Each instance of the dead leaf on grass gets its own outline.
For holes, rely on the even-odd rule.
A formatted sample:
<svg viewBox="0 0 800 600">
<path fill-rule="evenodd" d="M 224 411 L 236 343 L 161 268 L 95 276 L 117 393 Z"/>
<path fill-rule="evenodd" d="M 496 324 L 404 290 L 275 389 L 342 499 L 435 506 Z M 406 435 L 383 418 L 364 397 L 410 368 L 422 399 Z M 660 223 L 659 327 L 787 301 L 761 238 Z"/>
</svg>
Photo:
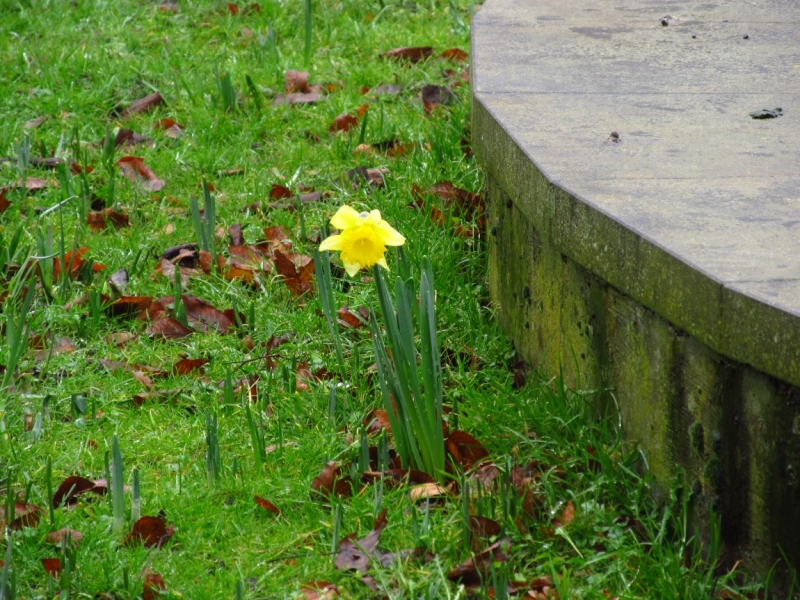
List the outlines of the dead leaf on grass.
<svg viewBox="0 0 800 600">
<path fill-rule="evenodd" d="M 372 93 L 376 95 L 398 95 L 403 91 L 403 87 L 401 85 L 391 84 L 383 84 L 373 89 Z"/>
<path fill-rule="evenodd" d="M 50 118 L 50 115 L 42 115 L 41 117 L 37 117 L 33 120 L 29 121 L 22 126 L 23 129 L 32 129 L 39 126 Z"/>
<path fill-rule="evenodd" d="M 499 523 L 491 519 L 481 516 L 471 515 L 469 525 L 471 533 L 478 538 L 490 538 L 499 535 L 501 530 L 501 527 Z"/>
<path fill-rule="evenodd" d="M 144 162 L 143 158 L 132 156 L 122 156 L 116 163 L 122 172 L 123 176 L 133 183 L 138 183 L 145 190 L 153 192 L 158 192 L 167 184 L 164 180 L 159 178 Z"/>
<path fill-rule="evenodd" d="M 290 290 L 296 299 L 306 294 L 311 294 L 313 289 L 312 283 L 315 273 L 315 266 L 312 258 L 304 255 L 288 253 L 284 253 L 276 249 L 274 253 L 275 266 L 282 280 Z"/>
<path fill-rule="evenodd" d="M 358 117 L 349 113 L 342 113 L 336 117 L 328 129 L 332 133 L 343 131 L 347 131 L 357 126 L 358 126 Z"/>
<path fill-rule="evenodd" d="M 132 147 L 143 144 L 149 147 L 153 147 L 153 140 L 147 136 L 139 134 L 131 130 L 125 129 L 119 129 L 115 139 L 115 148 L 119 149 L 122 145 L 126 148 Z M 102 140 L 99 145 L 102 146 L 105 140 Z"/>
<path fill-rule="evenodd" d="M 194 374 L 196 371 L 202 374 L 204 370 L 203 367 L 210 362 L 209 359 L 199 358 L 201 359 L 187 359 L 185 358 L 178 361 L 172 366 L 172 375 L 185 375 Z"/>
<path fill-rule="evenodd" d="M 520 389 L 524 388 L 530 368 L 525 359 L 521 359 L 515 363 L 507 365 L 510 371 L 511 371 L 513 380 L 512 385 L 512 389 Z"/>
<path fill-rule="evenodd" d="M 124 109 L 119 114 L 120 118 L 124 119 L 134 115 L 143 113 L 163 104 L 164 104 L 164 100 L 160 93 L 156 92 L 135 101 L 131 105 Z"/>
<path fill-rule="evenodd" d="M 174 528 L 166 523 L 166 519 L 160 516 L 143 516 L 134 524 L 132 530 L 123 543 L 124 546 L 130 546 L 141 542 L 146 548 L 161 548 L 174 534 Z"/>
<path fill-rule="evenodd" d="M 127 227 L 129 224 L 129 217 L 127 214 L 115 211 L 109 208 L 101 211 L 87 213 L 87 224 L 91 229 L 96 231 L 103 230 L 110 224 L 115 228 Z"/>
<path fill-rule="evenodd" d="M 183 393 L 183 389 L 170 389 L 168 390 L 158 390 L 150 392 L 145 392 L 134 395 L 131 399 L 134 406 L 140 407 L 145 404 L 150 402 L 159 404 L 172 401 L 175 402 Z M 187 407 L 190 413 L 194 411 L 188 407 Z"/>
<path fill-rule="evenodd" d="M 179 139 L 183 134 L 184 126 L 169 118 L 165 118 L 156 122 L 156 128 L 164 132 L 164 135 L 172 139 Z"/>
<path fill-rule="evenodd" d="M 47 534 L 45 541 L 49 543 L 58 545 L 62 544 L 64 540 L 72 544 L 77 544 L 82 540 L 83 534 L 75 529 L 67 528 L 63 528 L 56 531 L 51 532 Z"/>
<path fill-rule="evenodd" d="M 448 579 L 455 582 L 459 582 L 467 586 L 481 585 L 482 581 L 487 581 L 487 577 L 491 577 L 492 567 L 493 564 L 506 562 L 509 558 L 509 552 L 511 544 L 509 540 L 500 540 L 473 557 L 465 561 L 453 569 L 448 574 Z"/>
<path fill-rule="evenodd" d="M 468 59 L 468 53 L 463 50 L 459 48 L 451 48 L 443 51 L 439 57 L 456 62 L 463 63 Z"/>
<path fill-rule="evenodd" d="M 556 528 L 568 526 L 575 518 L 576 510 L 572 501 L 570 500 L 564 508 L 560 516 L 553 519 L 552 522 L 552 526 Z"/>
<path fill-rule="evenodd" d="M 73 251 L 66 252 L 64 256 L 64 264 L 66 267 L 62 268 L 61 262 L 60 258 L 53 258 L 53 275 L 55 279 L 58 279 L 61 273 L 64 268 L 68 269 L 70 279 L 77 279 L 88 262 L 84 257 L 89 249 L 84 247 Z M 106 268 L 107 266 L 92 262 L 92 272 L 98 272 Z"/>
<path fill-rule="evenodd" d="M 383 429 L 391 433 L 391 427 L 387 411 L 382 409 L 373 409 L 368 414 L 363 421 L 363 423 L 367 429 L 367 435 L 378 433 Z"/>
<path fill-rule="evenodd" d="M 0 508 L 0 530 L 7 528 L 12 531 L 19 531 L 25 528 L 35 528 L 38 524 L 42 511 L 40 507 L 22 502 L 16 501 L 14 504 L 14 514 L 10 515 L 6 514 L 5 507 Z"/>
<path fill-rule="evenodd" d="M 148 570 L 145 572 L 143 584 L 142 600 L 154 600 L 161 596 L 161 592 L 167 589 L 162 575 L 158 573 Z"/>
<path fill-rule="evenodd" d="M 193 330 L 187 327 L 175 319 L 168 317 L 158 319 L 151 324 L 146 331 L 145 334 L 155 339 L 179 339 L 192 334 Z"/>
<path fill-rule="evenodd" d="M 383 54 L 384 58 L 401 61 L 407 61 L 411 63 L 417 63 L 429 59 L 432 55 L 432 47 L 425 46 L 423 47 L 406 47 L 396 48 L 388 51 Z"/>
<path fill-rule="evenodd" d="M 330 461 L 323 469 L 319 476 L 315 477 L 311 484 L 312 491 L 326 497 L 333 496 L 350 497 L 352 493 L 352 483 L 349 476 L 344 476 L 341 469 L 335 461 Z"/>
<path fill-rule="evenodd" d="M 453 460 L 457 464 L 467 470 L 472 469 L 489 456 L 488 452 L 477 439 L 462 431 L 454 431 L 448 437 L 445 442 L 445 448 L 447 453 Z"/>
<path fill-rule="evenodd" d="M 441 86 L 430 84 L 424 86 L 421 93 L 421 97 L 426 115 L 429 114 L 436 108 L 447 105 L 452 104 L 456 97 L 454 93 L 446 86 Z"/>
<path fill-rule="evenodd" d="M 104 495 L 107 491 L 107 487 L 98 487 L 97 482 L 78 476 L 69 476 L 61 483 L 56 491 L 53 495 L 53 507 L 57 508 L 63 505 L 71 507 L 77 504 L 79 496 L 90 492 L 99 495 Z"/>
<path fill-rule="evenodd" d="M 313 92 L 309 93 L 294 93 L 280 94 L 274 98 L 272 103 L 274 106 L 298 104 L 309 104 L 317 102 L 321 97 L 321 93 L 317 92 Z"/>
<path fill-rule="evenodd" d="M 258 506 L 279 516 L 280 516 L 281 512 L 274 504 L 267 500 L 263 498 L 256 495 L 254 496 L 254 500 Z"/>
<path fill-rule="evenodd" d="M 305 597 L 306 600 L 331 600 L 335 597 L 340 596 L 340 589 L 335 585 L 326 581 L 316 581 L 301 585 L 301 591 Z"/>
<path fill-rule="evenodd" d="M 54 578 L 58 577 L 60 573 L 61 569 L 61 564 L 59 558 L 42 558 L 41 561 L 46 573 Z"/>
<path fill-rule="evenodd" d="M 389 169 L 384 167 L 380 168 L 368 168 L 364 166 L 360 166 L 345 172 L 345 175 L 351 183 L 353 189 L 358 189 L 363 183 L 367 184 L 371 188 L 382 188 L 385 184 L 384 176 L 389 173 Z"/>
<path fill-rule="evenodd" d="M 358 316 L 350 311 L 349 307 L 347 304 L 337 311 L 337 318 L 339 325 L 345 328 L 356 329 L 360 328 L 363 324 L 362 319 L 368 321 L 368 315 L 366 320 L 361 313 Z"/>
</svg>

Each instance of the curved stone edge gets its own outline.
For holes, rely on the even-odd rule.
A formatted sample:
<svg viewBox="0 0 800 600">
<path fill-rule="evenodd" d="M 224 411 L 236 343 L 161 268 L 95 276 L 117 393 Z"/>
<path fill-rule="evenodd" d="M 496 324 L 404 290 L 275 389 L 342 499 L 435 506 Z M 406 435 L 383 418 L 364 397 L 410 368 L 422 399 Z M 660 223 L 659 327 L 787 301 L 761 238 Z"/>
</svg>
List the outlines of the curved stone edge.
<svg viewBox="0 0 800 600">
<path fill-rule="evenodd" d="M 481 99 L 488 93 L 472 93 L 473 149 L 478 160 L 490 175 L 495 178 L 533 225 L 549 239 L 562 253 L 721 354 L 800 387 L 800 318 L 729 287 L 674 256 L 654 242 L 645 238 L 595 207 L 591 202 L 548 180 L 543 170 L 502 126 Z"/>
<path fill-rule="evenodd" d="M 503 330 L 512 338 L 518 351 L 543 371 L 561 374 L 567 386 L 595 390 L 599 410 L 618 410 L 627 440 L 637 442 L 647 457 L 646 466 L 655 480 L 654 493 L 671 485 L 679 469 L 693 524 L 707 548 L 712 514 L 721 520 L 722 564 L 730 568 L 738 561 L 765 576 L 775 565 L 777 588 L 788 589 L 793 577 L 788 566 L 800 567 L 800 388 L 713 349 L 712 343 L 724 348 L 737 322 L 724 323 L 726 314 L 736 314 L 747 336 L 757 319 L 770 319 L 768 330 L 777 331 L 788 314 L 728 289 L 585 203 L 550 181 L 473 95 L 473 150 L 487 172 L 489 271 L 489 289 Z M 582 236 L 588 223 L 618 243 L 615 247 L 593 248 Z M 678 307 L 699 297 L 715 310 L 679 310 L 672 319 L 658 313 L 658 307 Z M 701 336 L 687 335 L 685 329 L 703 319 L 723 329 L 725 335 L 713 336 L 713 327 L 700 328 Z M 685 277 L 682 289 L 671 291 L 672 277 Z M 754 343 L 733 354 L 752 356 L 759 338 Z M 604 261 L 624 259 L 619 269 L 607 269 Z M 652 283 L 635 279 L 653 273 Z M 646 268 L 635 269 L 632 261 L 642 261 Z M 626 285 L 644 301 L 623 290 Z"/>
</svg>

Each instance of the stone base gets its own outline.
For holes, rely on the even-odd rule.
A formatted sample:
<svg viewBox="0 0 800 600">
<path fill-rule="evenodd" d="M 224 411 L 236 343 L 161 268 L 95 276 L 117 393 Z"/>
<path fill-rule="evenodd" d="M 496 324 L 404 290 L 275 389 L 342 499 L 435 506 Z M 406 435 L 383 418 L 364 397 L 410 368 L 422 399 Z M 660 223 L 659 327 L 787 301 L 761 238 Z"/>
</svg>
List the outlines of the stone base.
<svg viewBox="0 0 800 600">
<path fill-rule="evenodd" d="M 562 372 L 567 385 L 576 389 L 598 390 L 598 408 L 619 410 L 625 435 L 644 450 L 650 471 L 659 484 L 668 487 L 679 470 L 683 470 L 692 513 L 702 537 L 707 536 L 710 510 L 720 517 L 724 564 L 730 566 L 738 559 L 764 575 L 777 563 L 786 571 L 780 548 L 796 569 L 800 563 L 800 389 L 718 353 L 589 271 L 551 242 L 520 207 L 547 206 L 560 191 L 540 175 L 513 198 L 503 190 L 496 176 L 488 175 L 489 218 L 488 228 L 491 292 L 503 330 L 512 338 L 519 352 L 535 366 L 552 375 Z"/>
</svg>

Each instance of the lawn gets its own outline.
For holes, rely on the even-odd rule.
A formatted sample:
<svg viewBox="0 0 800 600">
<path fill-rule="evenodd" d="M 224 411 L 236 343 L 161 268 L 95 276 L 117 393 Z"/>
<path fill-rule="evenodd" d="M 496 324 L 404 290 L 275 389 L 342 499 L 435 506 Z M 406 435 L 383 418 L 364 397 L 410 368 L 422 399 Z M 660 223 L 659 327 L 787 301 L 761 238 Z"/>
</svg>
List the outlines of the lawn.
<svg viewBox="0 0 800 600">
<path fill-rule="evenodd" d="M 507 598 L 735 598 L 762 595 L 768 583 L 714 570 L 714 547 L 702 554 L 689 526 L 679 478 L 656 505 L 636 446 L 622 442 L 615 419 L 594 420 L 591 392 L 566 390 L 557 379 L 544 379 L 522 362 L 496 325 L 487 291 L 483 181 L 470 150 L 469 21 L 477 6 L 467 1 L 267 0 L 250 4 L 193 1 L 159 5 L 141 0 L 0 0 L 0 107 L 4 125 L 0 133 L 0 265 L 3 317 L 0 467 L 4 524 L 2 587 L 8 597 L 185 598 Z M 376 210 L 407 239 L 402 252 L 389 248 L 387 282 L 404 273 L 416 287 L 425 256 L 434 276 L 449 466 L 440 487 L 418 474 L 401 474 L 387 425 L 368 319 L 370 307 L 384 324 L 371 271 L 347 275 L 336 252 L 330 255 L 335 323 L 329 328 L 312 259 L 336 210 L 345 203 L 361 211 Z"/>
</svg>

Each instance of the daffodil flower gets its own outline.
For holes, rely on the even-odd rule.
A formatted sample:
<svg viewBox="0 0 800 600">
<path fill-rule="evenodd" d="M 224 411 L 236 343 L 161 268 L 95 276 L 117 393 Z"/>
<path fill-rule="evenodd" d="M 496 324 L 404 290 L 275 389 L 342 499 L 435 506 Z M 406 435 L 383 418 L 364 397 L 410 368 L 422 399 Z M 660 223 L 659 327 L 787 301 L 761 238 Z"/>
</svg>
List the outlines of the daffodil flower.
<svg viewBox="0 0 800 600">
<path fill-rule="evenodd" d="M 321 242 L 320 251 L 340 251 L 345 270 L 352 278 L 363 268 L 367 268 L 377 264 L 388 270 L 389 268 L 385 260 L 386 246 L 402 246 L 405 242 L 405 238 L 381 218 L 379 209 L 360 213 L 348 205 L 342 205 L 329 223 L 341 231 L 338 235 L 332 235 Z"/>
</svg>

